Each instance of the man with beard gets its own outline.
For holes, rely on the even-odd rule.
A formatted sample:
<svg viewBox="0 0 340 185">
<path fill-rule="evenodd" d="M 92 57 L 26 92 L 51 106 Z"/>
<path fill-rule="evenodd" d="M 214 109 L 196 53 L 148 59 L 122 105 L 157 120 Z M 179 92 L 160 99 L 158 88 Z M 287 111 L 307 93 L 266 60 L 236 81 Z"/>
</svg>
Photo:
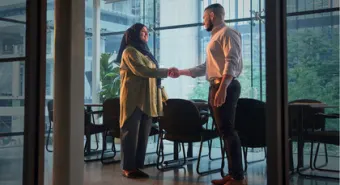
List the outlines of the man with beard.
<svg viewBox="0 0 340 185">
<path fill-rule="evenodd" d="M 194 78 L 205 75 L 210 84 L 209 93 L 209 106 L 217 129 L 224 142 L 224 149 L 227 154 L 228 161 L 229 175 L 226 176 L 219 180 L 213 180 L 212 183 L 216 185 L 246 185 L 247 183 L 244 177 L 240 140 L 238 135 L 235 130 L 234 123 L 236 107 L 240 94 L 241 87 L 240 84 L 236 78 L 240 75 L 243 66 L 241 48 L 241 36 L 239 32 L 225 25 L 224 20 L 225 12 L 223 7 L 219 4 L 211 4 L 204 10 L 204 25 L 207 31 L 211 33 L 211 39 L 206 48 L 206 62 L 193 68 L 181 70 L 170 74 L 171 77 L 176 78 L 181 75 L 190 76 Z"/>
</svg>

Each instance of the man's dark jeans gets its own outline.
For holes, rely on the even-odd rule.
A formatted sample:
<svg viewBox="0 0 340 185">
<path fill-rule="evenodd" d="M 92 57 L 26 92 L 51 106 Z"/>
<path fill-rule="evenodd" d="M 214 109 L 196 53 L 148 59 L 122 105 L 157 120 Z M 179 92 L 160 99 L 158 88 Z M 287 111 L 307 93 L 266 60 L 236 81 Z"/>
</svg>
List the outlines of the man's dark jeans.
<svg viewBox="0 0 340 185">
<path fill-rule="evenodd" d="M 234 123 L 237 103 L 240 95 L 241 87 L 239 82 L 235 78 L 228 87 L 227 92 L 226 100 L 224 104 L 220 107 L 216 107 L 210 104 L 210 102 L 213 102 L 216 93 L 219 87 L 219 84 L 211 85 L 209 91 L 209 106 L 212 113 L 214 122 L 220 135 L 223 139 L 224 143 L 224 149 L 227 155 L 229 175 L 230 175 L 236 180 L 241 180 L 244 178 L 244 174 L 242 161 L 241 144 L 240 139 L 236 131 L 235 132 L 235 127 Z"/>
</svg>

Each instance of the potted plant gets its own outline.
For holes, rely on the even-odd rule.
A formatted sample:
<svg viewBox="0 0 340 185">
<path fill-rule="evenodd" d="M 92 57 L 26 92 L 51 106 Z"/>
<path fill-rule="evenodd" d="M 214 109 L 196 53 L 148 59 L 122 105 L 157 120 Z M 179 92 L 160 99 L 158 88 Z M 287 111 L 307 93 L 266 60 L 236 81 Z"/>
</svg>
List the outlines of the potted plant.
<svg viewBox="0 0 340 185">
<path fill-rule="evenodd" d="M 111 98 L 119 97 L 120 87 L 120 80 L 119 67 L 114 65 L 116 65 L 114 61 L 110 62 L 110 57 L 113 55 L 109 53 L 103 53 L 101 54 L 100 65 L 100 73 L 101 89 L 99 93 L 100 97 L 100 102 L 102 102 L 103 103 L 106 99 Z M 108 142 L 113 142 L 112 138 L 108 136 L 107 141 Z"/>
<path fill-rule="evenodd" d="M 120 86 L 120 82 L 119 67 L 115 65 L 114 60 L 113 62 L 109 62 L 109 60 L 112 54 L 108 53 L 103 53 L 101 54 L 100 65 L 100 79 L 102 88 L 101 89 L 99 93 L 100 95 L 100 101 L 103 102 L 108 98 L 112 98 L 119 97 Z"/>
</svg>

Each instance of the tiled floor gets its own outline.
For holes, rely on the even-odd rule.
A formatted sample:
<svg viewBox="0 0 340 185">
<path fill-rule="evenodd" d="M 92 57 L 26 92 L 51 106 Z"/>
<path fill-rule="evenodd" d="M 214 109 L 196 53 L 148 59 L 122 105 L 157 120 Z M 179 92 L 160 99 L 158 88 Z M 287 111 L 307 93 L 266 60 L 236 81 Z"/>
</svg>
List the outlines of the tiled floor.
<svg viewBox="0 0 340 185">
<path fill-rule="evenodd" d="M 85 180 L 85 185 L 146 185 L 183 185 L 198 184 L 196 185 L 210 184 L 211 179 L 220 178 L 220 174 L 219 173 L 203 176 L 199 176 L 196 172 L 196 161 L 188 163 L 184 168 L 162 172 L 153 167 L 146 168 L 144 171 L 150 175 L 150 178 L 145 180 L 135 180 L 127 179 L 121 176 L 121 172 L 119 164 L 103 165 L 99 162 L 91 162 L 84 165 Z M 20 148 L 14 148 L 10 150 L 6 148 L 6 151 L 0 148 L 0 185 L 21 185 L 22 167 L 22 153 Z M 266 185 L 266 162 L 257 162 L 259 163 L 252 164 L 248 166 L 248 170 L 247 177 L 250 185 Z M 339 181 L 334 181 L 322 179 L 308 179 L 295 175 L 291 177 L 291 185 L 335 185 L 339 184 Z M 50 185 L 52 178 L 52 153 L 45 153 L 45 185 Z M 202 168 L 214 168 L 219 166 L 219 160 L 210 162 L 206 156 L 202 161 Z M 339 162 L 338 158 L 333 158 L 330 158 L 329 164 L 338 167 Z M 261 158 L 262 152 L 258 152 L 250 155 L 248 159 L 252 160 L 255 158 Z M 155 159 L 154 155 L 149 154 L 147 161 L 154 161 Z M 150 151 L 155 149 L 151 146 Z M 195 155 L 197 152 L 197 147 L 194 153 Z M 218 151 L 213 152 L 218 154 Z"/>
</svg>

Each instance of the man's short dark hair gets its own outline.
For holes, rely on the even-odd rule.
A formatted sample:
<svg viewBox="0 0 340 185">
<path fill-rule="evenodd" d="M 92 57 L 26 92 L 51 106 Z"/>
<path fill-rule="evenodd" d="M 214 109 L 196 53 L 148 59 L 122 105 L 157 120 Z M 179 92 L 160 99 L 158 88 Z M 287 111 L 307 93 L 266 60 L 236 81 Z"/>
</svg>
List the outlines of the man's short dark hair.
<svg viewBox="0 0 340 185">
<path fill-rule="evenodd" d="M 215 4 L 212 4 L 207 7 L 206 7 L 204 11 L 209 10 L 213 12 L 214 12 L 214 14 L 222 16 L 226 15 L 225 14 L 224 8 L 221 4 L 217 3 L 213 3 Z"/>
</svg>

